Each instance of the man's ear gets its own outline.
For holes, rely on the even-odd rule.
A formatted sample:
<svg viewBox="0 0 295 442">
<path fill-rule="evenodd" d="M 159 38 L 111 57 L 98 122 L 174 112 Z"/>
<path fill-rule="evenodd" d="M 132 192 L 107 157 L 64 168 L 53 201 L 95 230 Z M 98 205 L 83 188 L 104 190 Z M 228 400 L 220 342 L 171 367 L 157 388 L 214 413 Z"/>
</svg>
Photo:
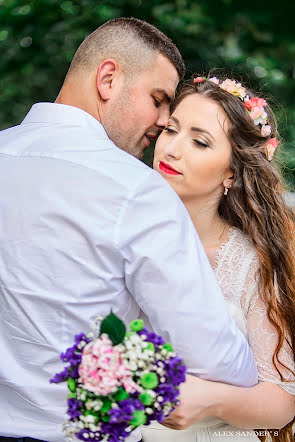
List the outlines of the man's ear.
<svg viewBox="0 0 295 442">
<path fill-rule="evenodd" d="M 96 78 L 96 83 L 97 89 L 102 100 L 109 100 L 114 86 L 114 80 L 118 77 L 119 73 L 119 67 L 117 61 L 113 59 L 107 59 L 102 62 L 98 67 Z"/>
</svg>

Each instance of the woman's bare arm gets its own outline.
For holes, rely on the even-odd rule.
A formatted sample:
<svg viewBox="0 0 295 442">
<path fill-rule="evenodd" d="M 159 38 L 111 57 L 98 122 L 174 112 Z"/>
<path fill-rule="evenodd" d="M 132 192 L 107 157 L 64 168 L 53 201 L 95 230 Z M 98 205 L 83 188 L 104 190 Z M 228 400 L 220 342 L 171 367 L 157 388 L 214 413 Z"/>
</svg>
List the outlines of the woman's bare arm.
<svg viewBox="0 0 295 442">
<path fill-rule="evenodd" d="M 269 428 L 281 428 L 288 424 L 293 418 L 295 414 L 295 397 L 288 393 L 279 386 L 268 382 L 263 382 L 251 388 L 243 388 L 225 384 L 202 380 L 198 378 L 188 375 L 186 383 L 181 386 L 181 405 L 165 420 L 164 425 L 171 428 L 178 429 L 183 429 L 187 428 L 198 421 L 209 416 L 213 416 L 235 427 L 247 429 L 260 428 L 264 429 Z"/>
</svg>

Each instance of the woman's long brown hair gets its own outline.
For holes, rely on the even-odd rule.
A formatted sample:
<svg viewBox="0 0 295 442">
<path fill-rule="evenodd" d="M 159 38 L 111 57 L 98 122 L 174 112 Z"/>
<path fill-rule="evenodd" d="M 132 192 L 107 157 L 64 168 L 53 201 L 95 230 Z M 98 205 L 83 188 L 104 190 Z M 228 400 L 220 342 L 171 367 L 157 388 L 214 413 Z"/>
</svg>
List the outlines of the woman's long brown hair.
<svg viewBox="0 0 295 442">
<path fill-rule="evenodd" d="M 231 123 L 227 134 L 232 146 L 231 168 L 234 173 L 233 184 L 227 196 L 222 198 L 219 207 L 219 213 L 229 224 L 238 228 L 252 239 L 259 261 L 259 280 L 260 292 L 266 307 L 269 320 L 276 330 L 278 335 L 278 340 L 273 357 L 273 363 L 283 382 L 284 380 L 281 369 L 286 369 L 294 373 L 280 361 L 279 353 L 286 340 L 295 358 L 295 264 L 294 231 L 295 221 L 294 214 L 286 204 L 284 194 L 284 189 L 280 175 L 272 163 L 268 161 L 264 152 L 264 145 L 269 138 L 278 137 L 276 122 L 272 111 L 268 105 L 264 108 L 268 115 L 268 123 L 272 128 L 272 133 L 267 137 L 262 137 L 259 126 L 255 126 L 241 100 L 209 81 L 195 83 L 191 80 L 183 84 L 170 108 L 172 112 L 185 97 L 192 94 L 201 94 L 215 101 L 223 109 Z M 278 436 L 271 436 L 272 440 L 278 442 L 288 442 L 294 440 L 292 425 L 295 419 L 280 431 Z M 252 93 L 247 90 L 248 96 L 253 97 Z M 264 436 L 261 440 L 267 440 Z"/>
</svg>

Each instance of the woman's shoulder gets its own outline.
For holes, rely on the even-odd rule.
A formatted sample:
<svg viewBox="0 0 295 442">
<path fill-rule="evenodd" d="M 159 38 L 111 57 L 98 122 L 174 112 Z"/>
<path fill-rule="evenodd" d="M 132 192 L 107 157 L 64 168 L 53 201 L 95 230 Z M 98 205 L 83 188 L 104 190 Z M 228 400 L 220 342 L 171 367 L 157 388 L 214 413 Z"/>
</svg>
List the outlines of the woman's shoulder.
<svg viewBox="0 0 295 442">
<path fill-rule="evenodd" d="M 227 301 L 245 309 L 245 304 L 249 305 L 249 299 L 257 287 L 259 265 L 258 256 L 251 238 L 236 227 L 231 227 L 229 231 L 228 240 L 220 249 L 217 257 L 215 271 L 217 279 L 221 287 Z M 245 298 L 245 293 L 247 293 L 247 301 Z"/>
<path fill-rule="evenodd" d="M 227 241 L 222 245 L 218 253 L 217 259 L 217 263 L 218 267 L 230 264 L 230 266 L 235 273 L 239 267 L 243 267 L 245 271 L 250 265 L 258 266 L 258 256 L 252 240 L 250 236 L 246 234 L 236 227 L 230 227 Z"/>
</svg>

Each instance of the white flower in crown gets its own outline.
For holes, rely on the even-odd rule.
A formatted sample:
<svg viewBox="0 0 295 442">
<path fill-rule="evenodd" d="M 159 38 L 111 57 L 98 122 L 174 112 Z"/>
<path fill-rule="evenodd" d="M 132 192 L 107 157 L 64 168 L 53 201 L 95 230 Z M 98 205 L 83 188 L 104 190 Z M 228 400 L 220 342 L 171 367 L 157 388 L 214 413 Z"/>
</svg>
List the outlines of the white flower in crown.
<svg viewBox="0 0 295 442">
<path fill-rule="evenodd" d="M 242 99 L 246 96 L 246 89 L 240 84 L 242 83 L 237 83 L 235 80 L 227 79 L 220 84 L 220 88 Z"/>
<path fill-rule="evenodd" d="M 217 77 L 212 77 L 207 81 L 211 81 L 211 82 L 216 84 L 219 85 L 220 81 Z"/>
</svg>

